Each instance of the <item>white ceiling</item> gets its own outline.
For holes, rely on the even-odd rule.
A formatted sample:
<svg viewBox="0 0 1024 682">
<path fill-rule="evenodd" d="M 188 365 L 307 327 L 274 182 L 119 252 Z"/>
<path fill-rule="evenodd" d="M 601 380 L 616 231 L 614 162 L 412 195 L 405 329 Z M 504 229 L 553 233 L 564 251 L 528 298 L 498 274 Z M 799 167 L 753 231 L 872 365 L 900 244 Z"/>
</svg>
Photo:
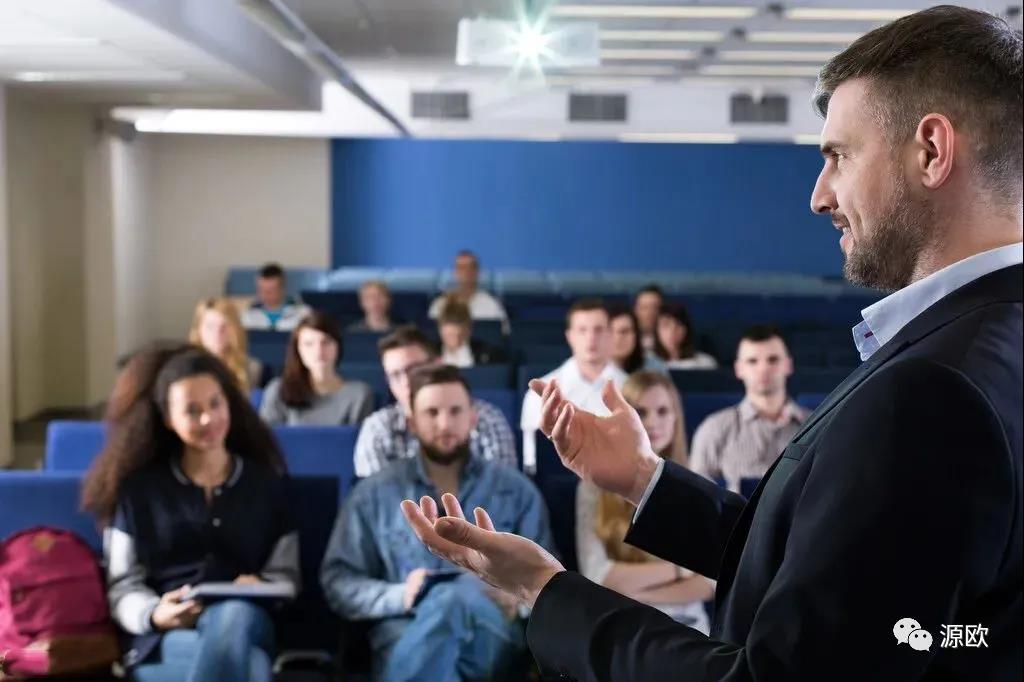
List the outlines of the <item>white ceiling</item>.
<svg viewBox="0 0 1024 682">
<path fill-rule="evenodd" d="M 339 56 L 361 85 L 418 136 L 660 140 L 811 139 L 820 126 L 807 103 L 817 68 L 848 39 L 881 24 L 882 20 L 799 20 L 786 17 L 786 9 L 872 9 L 914 11 L 935 3 L 929 0 L 794 0 L 788 5 L 760 0 L 565 0 L 548 8 L 553 16 L 570 4 L 584 8 L 694 8 L 737 7 L 751 10 L 742 19 L 599 17 L 603 52 L 602 66 L 588 71 L 547 72 L 544 79 L 516 80 L 508 71 L 455 66 L 456 25 L 462 17 L 514 18 L 520 0 L 282 0 Z M 235 0 L 0 0 L 0 79 L 22 87 L 135 108 L 122 110 L 131 121 L 148 117 L 140 106 L 152 106 L 145 128 L 153 131 L 335 136 L 382 136 L 396 133 L 381 117 L 333 83 L 323 90 L 323 109 L 304 94 L 317 84 L 309 69 L 243 14 Z M 566 92 L 584 89 L 629 93 L 629 121 L 617 124 L 579 124 L 566 121 Z M 785 126 L 734 126 L 729 123 L 729 97 L 738 90 L 789 95 L 791 121 Z M 472 120 L 447 122 L 410 118 L 410 92 L 419 89 L 464 89 L 470 92 Z M 640 40 L 624 31 L 698 31 L 684 40 Z M 1022 0 L 959 0 L 962 4 L 999 13 Z M 824 37 L 830 40 L 774 42 L 758 40 L 764 32 Z M 80 82 L 24 82 L 46 72 L 81 74 Z M 642 50 L 688 51 L 685 59 Z M 260 109 L 304 109 L 305 113 L 264 112 Z M 775 70 L 795 68 L 800 75 L 783 77 Z"/>
<path fill-rule="evenodd" d="M 0 84 L 79 101 L 114 104 L 150 104 L 180 106 L 278 107 L 301 105 L 291 93 L 282 92 L 259 78 L 258 69 L 240 68 L 209 49 L 216 41 L 204 44 L 182 38 L 171 30 L 117 4 L 120 0 L 1 0 L 0 5 Z M 209 9 L 219 2 L 234 12 L 233 0 L 207 0 Z M 160 2 L 137 3 L 133 0 L 125 5 L 158 9 Z M 305 71 L 309 71 L 281 48 L 279 52 Z M 254 29 L 251 34 L 262 37 L 262 32 Z M 248 20 L 238 14 L 248 29 Z M 169 0 L 179 6 L 181 0 Z"/>
<path fill-rule="evenodd" d="M 638 8 L 721 7 L 750 8 L 752 17 L 735 19 L 611 17 L 583 19 L 598 22 L 602 33 L 603 64 L 608 72 L 622 72 L 622 67 L 661 67 L 663 81 L 693 76 L 705 70 L 726 72 L 753 66 L 755 71 L 788 66 L 802 67 L 813 80 L 813 70 L 842 48 L 845 42 L 761 42 L 757 33 L 798 32 L 802 37 L 835 34 L 857 35 L 882 24 L 884 20 L 799 20 L 786 18 L 785 10 L 792 8 L 918 10 L 938 3 L 934 0 L 796 0 L 772 3 L 767 0 L 676 1 L 654 0 L 567 0 L 551 2 L 524 0 L 535 12 L 546 6 L 553 22 L 558 20 L 559 6 Z M 472 68 L 454 66 L 457 22 L 464 17 L 513 18 L 520 0 L 285 0 L 286 4 L 346 60 L 370 68 L 431 70 L 452 79 L 473 72 Z M 621 31 L 697 31 L 723 34 L 724 40 L 667 40 L 640 40 Z M 959 0 L 961 4 L 1002 14 L 1020 0 Z M 653 49 L 696 53 L 690 58 L 676 59 L 649 52 Z M 742 31 L 749 39 L 734 38 L 734 31 Z M 743 80 L 756 82 L 762 79 L 756 75 Z"/>
</svg>

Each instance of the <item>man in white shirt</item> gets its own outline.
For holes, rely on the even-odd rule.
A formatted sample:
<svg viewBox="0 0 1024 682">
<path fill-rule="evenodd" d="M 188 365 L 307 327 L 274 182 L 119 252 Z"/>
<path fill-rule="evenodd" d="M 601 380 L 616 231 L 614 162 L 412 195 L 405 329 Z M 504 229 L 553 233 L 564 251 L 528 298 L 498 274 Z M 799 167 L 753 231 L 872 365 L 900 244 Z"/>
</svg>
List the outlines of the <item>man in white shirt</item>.
<svg viewBox="0 0 1024 682">
<path fill-rule="evenodd" d="M 457 254 L 454 266 L 454 274 L 456 282 L 456 288 L 445 295 L 440 296 L 432 302 L 429 311 L 429 317 L 434 320 L 438 317 L 446 301 L 447 296 L 454 296 L 469 306 L 471 316 L 473 320 L 501 320 L 506 329 L 508 322 L 506 312 L 498 299 L 491 294 L 478 288 L 479 272 L 479 262 L 476 255 L 472 251 L 464 250 Z"/>
<path fill-rule="evenodd" d="M 605 385 L 609 380 L 621 387 L 629 376 L 612 361 L 611 352 L 612 347 L 609 315 L 603 302 L 599 299 L 583 299 L 574 303 L 569 309 L 566 322 L 566 339 L 572 351 L 572 357 L 555 370 L 542 377 L 545 382 L 556 379 L 565 397 L 581 408 L 599 415 L 609 414 L 600 396 Z M 523 462 L 525 470 L 531 471 L 535 469 L 536 457 L 534 436 L 539 424 L 542 400 L 532 391 L 528 391 L 524 399 L 521 415 L 521 426 L 523 433 Z"/>
<path fill-rule="evenodd" d="M 281 266 L 275 263 L 269 263 L 262 267 L 256 276 L 256 298 L 242 314 L 242 325 L 249 330 L 263 330 L 290 331 L 297 327 L 303 318 L 310 313 L 311 309 L 293 298 L 287 296 L 285 272 Z"/>
</svg>

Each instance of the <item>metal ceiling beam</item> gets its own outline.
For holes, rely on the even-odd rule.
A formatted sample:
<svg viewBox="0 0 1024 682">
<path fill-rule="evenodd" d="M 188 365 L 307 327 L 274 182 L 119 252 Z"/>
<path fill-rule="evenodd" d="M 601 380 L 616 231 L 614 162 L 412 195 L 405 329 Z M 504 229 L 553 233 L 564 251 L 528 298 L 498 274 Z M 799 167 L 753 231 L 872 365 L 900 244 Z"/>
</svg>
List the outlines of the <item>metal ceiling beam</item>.
<svg viewBox="0 0 1024 682">
<path fill-rule="evenodd" d="M 362 87 L 346 67 L 338 54 L 321 40 L 282 0 L 235 0 L 241 8 L 253 20 L 260 25 L 286 48 L 328 79 L 337 82 L 357 98 L 385 119 L 403 136 L 410 137 L 411 133 L 395 115 Z"/>
</svg>

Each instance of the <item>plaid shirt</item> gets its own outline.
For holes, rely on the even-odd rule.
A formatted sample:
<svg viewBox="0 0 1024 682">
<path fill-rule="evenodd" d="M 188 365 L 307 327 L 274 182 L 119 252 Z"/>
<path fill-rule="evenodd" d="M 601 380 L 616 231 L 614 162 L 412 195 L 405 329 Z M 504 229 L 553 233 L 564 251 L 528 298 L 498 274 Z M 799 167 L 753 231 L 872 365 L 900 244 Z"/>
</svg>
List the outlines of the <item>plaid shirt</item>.
<svg viewBox="0 0 1024 682">
<path fill-rule="evenodd" d="M 362 479 L 379 471 L 389 464 L 399 459 L 416 457 L 419 453 L 419 443 L 409 428 L 406 417 L 400 406 L 396 402 L 379 410 L 364 419 L 355 448 L 354 462 L 356 475 Z M 483 460 L 494 461 L 517 468 L 516 446 L 510 426 L 501 411 L 490 403 L 478 399 L 473 401 L 478 418 L 477 428 L 470 433 L 470 448 L 472 453 Z"/>
</svg>

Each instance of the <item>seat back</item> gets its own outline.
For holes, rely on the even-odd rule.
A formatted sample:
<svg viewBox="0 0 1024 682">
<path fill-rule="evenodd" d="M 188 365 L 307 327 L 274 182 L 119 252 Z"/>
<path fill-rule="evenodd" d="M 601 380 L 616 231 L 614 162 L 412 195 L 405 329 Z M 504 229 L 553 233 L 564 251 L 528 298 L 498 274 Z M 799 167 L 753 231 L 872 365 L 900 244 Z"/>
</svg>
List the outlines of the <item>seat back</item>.
<svg viewBox="0 0 1024 682">
<path fill-rule="evenodd" d="M 102 448 L 106 437 L 105 423 L 98 421 L 74 421 L 56 420 L 50 422 L 47 427 L 44 467 L 45 471 L 82 472 L 87 470 Z"/>
</svg>

